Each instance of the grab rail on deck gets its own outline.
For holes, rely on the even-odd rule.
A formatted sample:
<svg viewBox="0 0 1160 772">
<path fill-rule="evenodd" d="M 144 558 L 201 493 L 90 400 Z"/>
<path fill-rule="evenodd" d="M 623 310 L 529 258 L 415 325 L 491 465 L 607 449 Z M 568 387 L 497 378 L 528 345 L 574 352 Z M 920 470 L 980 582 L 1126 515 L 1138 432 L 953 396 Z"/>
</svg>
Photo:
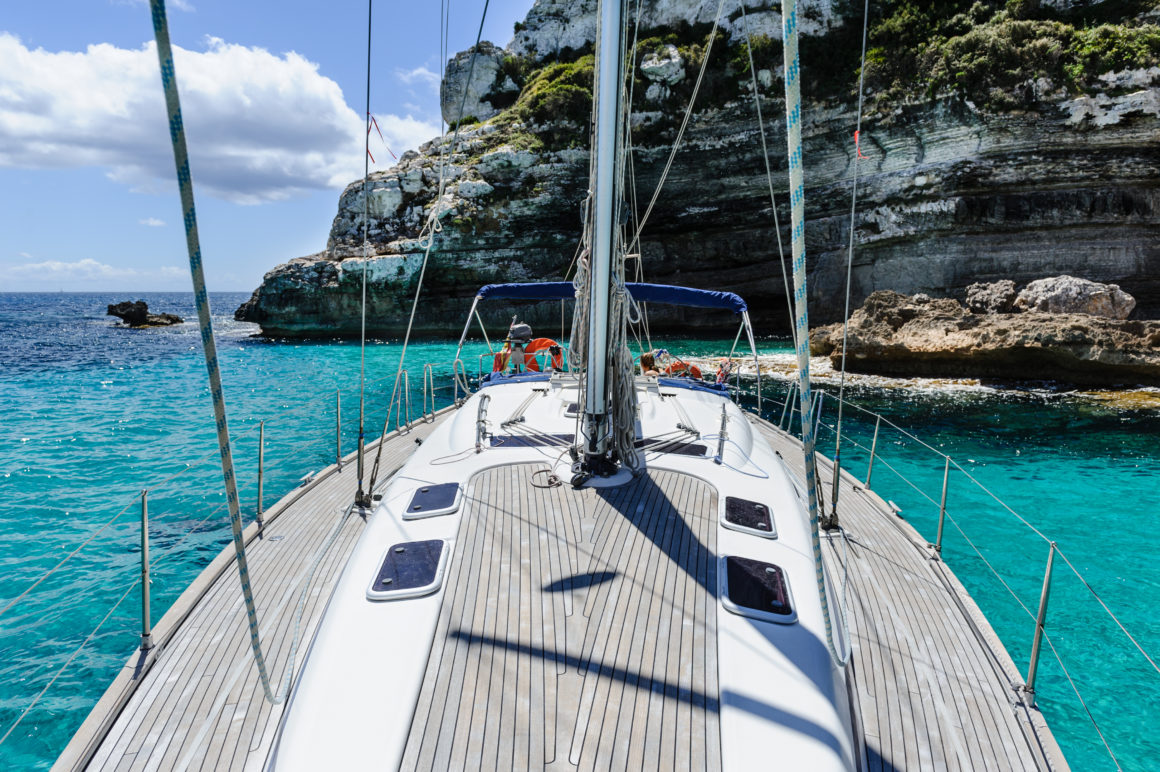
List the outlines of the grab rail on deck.
<svg viewBox="0 0 1160 772">
<path fill-rule="evenodd" d="M 220 514 L 225 507 L 224 503 L 211 507 L 210 512 L 184 531 L 184 535 L 165 551 L 150 553 L 150 496 L 205 463 L 220 458 L 216 450 L 183 466 L 175 472 L 142 488 L 112 517 L 97 528 L 77 546 L 0 609 L 0 616 L 21 604 L 40 586 L 113 526 L 130 510 L 139 504 L 141 562 L 136 578 L 61 667 L 0 737 L 1 746 L 80 653 L 87 646 L 134 589 L 141 585 L 141 606 L 139 644 L 142 651 L 153 647 L 151 617 L 151 576 L 161 564 L 184 548 L 189 538 L 214 516 Z M 309 406 L 330 398 L 328 391 L 303 400 L 232 435 L 235 440 L 257 433 L 257 471 L 253 481 L 239 486 L 239 493 L 245 492 L 253 484 L 256 488 L 253 516 L 260 529 L 263 525 L 265 479 L 267 474 L 266 443 L 266 426 L 284 419 L 307 416 Z M 422 389 L 423 411 L 421 418 L 427 422 L 434 421 L 437 408 L 435 391 L 453 388 L 453 405 L 460 402 L 459 388 L 470 394 L 470 386 L 461 360 L 455 360 L 452 364 L 451 382 L 436 386 L 433 362 L 425 365 Z M 412 428 L 412 400 L 408 374 L 403 370 L 403 388 L 388 407 L 389 412 L 395 407 L 395 429 L 402 431 Z M 342 391 L 337 389 L 334 396 L 335 418 L 334 451 L 337 465 L 342 466 Z M 330 443 L 324 433 L 310 440 L 282 448 L 282 455 L 300 462 L 302 450 Z M 385 377 L 366 382 L 369 387 L 390 379 Z"/>
<path fill-rule="evenodd" d="M 1031 659 L 1023 691 L 1033 706 L 1041 642 L 1045 640 L 1113 760 L 1115 756 L 1046 629 L 1054 557 L 1059 556 L 1158 675 L 1160 667 L 1114 613 L 1057 544 L 998 497 L 950 457 L 883 416 L 837 395 L 830 394 L 830 399 L 874 418 L 874 431 L 870 449 L 845 434 L 841 439 L 870 453 L 864 485 L 868 490 L 876 461 L 887 467 L 939 510 L 938 535 L 931 546 L 933 559 L 941 559 L 943 526 L 947 518 L 1028 615 L 1032 617 L 1035 626 Z M 947 510 L 948 481 L 952 466 L 1050 546 L 1038 611 L 1033 614 Z M 225 506 L 217 505 L 168 550 L 150 559 L 148 536 L 148 499 L 150 492 L 168 484 L 207 461 L 218 458 L 216 450 L 142 490 L 116 514 L 0 610 L 0 616 L 9 611 L 116 522 L 140 499 L 142 562 L 140 575 L 65 663 L 66 668 L 106 622 L 138 583 L 142 586 L 141 648 L 148 648 L 151 642 L 150 615 L 150 571 L 181 549 L 192 534 Z M 934 499 L 882 457 L 878 450 L 880 432 L 884 424 L 945 460 L 940 500 Z M 453 388 L 452 405 L 459 405 L 472 392 L 462 359 L 451 362 L 451 383 L 435 387 L 433 364 L 424 365 L 422 420 L 434 420 L 436 389 Z M 308 403 L 327 397 L 324 393 L 262 420 L 235 435 L 236 439 L 258 432 L 255 521 L 262 526 L 266 423 L 301 414 Z M 388 406 L 388 425 L 394 407 L 396 431 L 412 427 L 409 378 L 403 369 L 403 389 Z M 795 398 L 797 385 L 791 382 L 776 426 L 787 432 L 792 429 L 795 412 L 801 417 Z M 0 738 L 0 746 L 64 671 L 62 667 Z M 815 393 L 813 405 L 818 428 L 824 427 L 836 436 L 837 428 L 822 421 L 821 409 L 826 392 L 820 389 Z M 341 464 L 341 390 L 336 395 L 336 453 Z M 486 435 L 486 401 L 477 417 L 477 448 Z M 292 459 L 300 449 L 327 441 L 322 437 L 287 448 Z M 368 385 L 388 380 L 381 377 Z M 431 399 L 431 413 L 427 407 L 427 399 Z"/>
<path fill-rule="evenodd" d="M 1160 666 L 1125 626 L 1058 545 L 985 486 L 950 456 L 935 448 L 880 414 L 833 394 L 828 394 L 832 400 L 859 411 L 875 421 L 870 448 L 866 447 L 846 434 L 838 435 L 839 427 L 821 422 L 822 396 L 829 393 L 819 388 L 815 393 L 811 411 L 816 417 L 816 428 L 824 427 L 835 435 L 836 442 L 849 443 L 868 452 L 869 458 L 863 486 L 869 491 L 876 461 L 885 466 L 938 510 L 938 522 L 935 541 L 928 544 L 933 560 L 942 560 L 944 526 L 948 518 L 973 551 L 1031 619 L 1033 626 L 1032 648 L 1025 681 L 1020 688 L 1029 706 L 1035 705 L 1035 685 L 1041 653 L 1041 643 L 1045 640 L 1110 757 L 1119 766 L 1118 760 L 1062 658 L 1046 631 L 1048 609 L 1055 557 L 1060 557 L 1080 582 L 1103 609 L 1125 637 L 1159 676 Z M 951 467 L 963 474 L 967 479 L 1049 547 L 1038 608 L 1035 613 L 1021 600 L 1009 583 L 968 536 L 956 519 L 948 514 L 947 503 Z M 937 500 L 883 458 L 878 450 L 880 433 L 884 424 L 944 461 L 940 495 Z M 801 412 L 795 399 L 797 384 L 791 380 L 776 427 L 791 433 L 796 411 L 800 425 Z M 836 477 L 842 471 L 835 460 L 833 472 Z"/>
</svg>

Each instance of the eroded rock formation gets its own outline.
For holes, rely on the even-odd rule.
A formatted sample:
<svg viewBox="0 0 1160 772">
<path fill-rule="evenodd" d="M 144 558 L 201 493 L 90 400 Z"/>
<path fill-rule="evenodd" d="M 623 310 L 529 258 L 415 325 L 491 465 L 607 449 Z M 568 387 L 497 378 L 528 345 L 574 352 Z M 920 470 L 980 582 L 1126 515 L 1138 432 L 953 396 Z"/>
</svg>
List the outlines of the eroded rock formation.
<svg viewBox="0 0 1160 772">
<path fill-rule="evenodd" d="M 887 77 L 869 77 L 870 101 L 861 125 L 859 201 L 854 233 L 853 300 L 857 304 L 878 289 L 963 298 L 972 283 L 1009 279 L 1020 284 L 1058 273 L 1117 284 L 1137 298 L 1136 318 L 1160 315 L 1160 73 L 1154 63 L 1066 81 L 1060 64 L 1051 77 L 1037 76 L 1033 61 L 1023 82 L 991 81 L 918 90 L 900 97 Z M 576 254 L 588 171 L 587 126 L 595 17 L 593 0 L 538 0 L 507 49 L 481 45 L 470 85 L 465 82 L 470 55 L 454 57 L 444 89 L 445 118 L 459 119 L 456 98 L 467 88 L 465 115 L 485 122 L 460 126 L 458 145 L 437 138 L 370 179 L 370 330 L 395 334 L 404 327 L 423 251 L 422 231 L 437 203 L 441 232 L 436 235 L 416 328 L 428 334 L 457 333 L 476 287 L 490 281 L 560 279 Z M 734 290 L 748 299 L 759 333 L 786 334 L 789 324 L 751 90 L 756 79 L 765 118 L 783 239 L 788 246 L 779 14 L 753 6 L 744 18 L 735 10 L 723 19 L 685 140 L 642 236 L 641 262 L 646 280 Z M 845 284 L 851 181 L 856 168 L 854 78 L 861 20 L 840 15 L 847 4 L 821 0 L 803 3 L 803 74 L 808 89 L 803 121 L 807 183 L 807 252 L 812 320 L 824 323 L 840 317 Z M 647 2 L 634 61 L 633 170 L 641 210 L 654 190 L 696 80 L 716 4 L 687 0 Z M 273 334 L 354 334 L 358 331 L 363 184 L 360 179 L 343 191 L 325 252 L 276 267 L 237 314 Z M 650 309 L 654 329 L 732 327 L 729 317 Z M 997 2 L 982 2 L 986 23 L 963 17 L 963 40 L 991 29 L 1000 43 L 1012 24 Z M 1157 20 L 1128 1 L 1120 19 L 1132 29 L 1155 30 Z M 559 307 L 526 312 L 538 324 L 559 324 Z M 1055 34 L 1064 27 L 1036 21 L 1029 34 Z M 1043 7 L 1056 15 L 1072 12 L 1064 0 Z M 887 63 L 899 52 L 878 48 Z M 744 47 L 746 23 L 756 37 Z M 494 320 L 512 311 L 491 307 Z"/>
<path fill-rule="evenodd" d="M 1039 311 L 1051 313 L 1075 313 L 1106 317 L 1121 320 L 1129 317 L 1136 305 L 1135 299 L 1116 285 L 1094 282 L 1070 276 L 1058 276 L 1033 281 L 1018 294 L 1012 308 L 1017 311 Z"/>
<path fill-rule="evenodd" d="M 1010 381 L 1049 380 L 1080 385 L 1160 385 L 1160 321 L 1117 320 L 1088 314 L 1031 312 L 1001 314 L 970 313 L 959 301 L 949 298 L 933 299 L 925 295 L 909 296 L 890 291 L 875 291 L 851 317 L 847 337 L 846 365 L 849 371 L 894 376 L 961 377 Z M 841 325 L 835 325 L 816 332 L 811 338 L 811 348 L 815 355 L 829 354 L 835 367 L 841 366 Z"/>
</svg>

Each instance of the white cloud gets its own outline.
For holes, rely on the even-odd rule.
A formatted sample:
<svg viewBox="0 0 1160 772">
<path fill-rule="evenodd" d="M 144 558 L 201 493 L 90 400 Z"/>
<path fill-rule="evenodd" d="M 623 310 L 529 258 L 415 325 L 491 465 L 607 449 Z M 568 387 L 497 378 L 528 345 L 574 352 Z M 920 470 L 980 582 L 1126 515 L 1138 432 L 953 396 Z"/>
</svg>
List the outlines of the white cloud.
<svg viewBox="0 0 1160 772">
<path fill-rule="evenodd" d="M 29 253 L 23 251 L 18 253 L 19 256 L 26 259 L 32 259 L 33 256 Z"/>
<path fill-rule="evenodd" d="M 151 227 L 163 227 L 166 223 L 160 219 L 152 217 L 150 217 L 139 220 L 139 224 Z"/>
<path fill-rule="evenodd" d="M 53 281 L 60 280 L 65 281 L 111 279 L 139 276 L 138 272 L 133 269 L 115 267 L 89 258 L 73 262 L 66 262 L 54 260 L 18 265 L 7 268 L 4 272 L 14 278 L 33 278 Z"/>
<path fill-rule="evenodd" d="M 182 288 L 181 281 L 188 281 L 188 270 L 175 266 L 163 266 L 153 269 L 141 270 L 110 265 L 91 258 L 86 258 L 74 261 L 48 260 L 0 267 L 0 278 L 4 279 L 4 286 L 12 285 L 14 289 L 55 289 L 66 286 L 80 288 L 104 288 L 117 289 L 135 287 L 162 289 L 168 287 Z"/>
<path fill-rule="evenodd" d="M 319 74 L 317 65 L 292 52 L 278 56 L 260 48 L 237 45 L 209 37 L 205 51 L 174 50 L 195 185 L 202 192 L 242 204 L 281 199 L 309 190 L 340 188 L 362 174 L 363 120 L 345 101 L 337 83 Z M 77 53 L 28 49 L 18 38 L 0 31 L 0 166 L 31 168 L 104 167 L 111 178 L 143 191 L 169 192 L 175 174 L 154 42 L 132 50 L 99 43 Z M 389 145 L 397 154 L 439 134 L 438 125 L 408 116 L 384 115 L 377 119 Z"/>
<path fill-rule="evenodd" d="M 420 66 L 410 70 L 396 69 L 396 75 L 404 84 L 411 85 L 424 85 L 430 87 L 437 87 L 440 82 L 440 78 L 439 74 L 432 71 L 424 66 Z"/>
</svg>

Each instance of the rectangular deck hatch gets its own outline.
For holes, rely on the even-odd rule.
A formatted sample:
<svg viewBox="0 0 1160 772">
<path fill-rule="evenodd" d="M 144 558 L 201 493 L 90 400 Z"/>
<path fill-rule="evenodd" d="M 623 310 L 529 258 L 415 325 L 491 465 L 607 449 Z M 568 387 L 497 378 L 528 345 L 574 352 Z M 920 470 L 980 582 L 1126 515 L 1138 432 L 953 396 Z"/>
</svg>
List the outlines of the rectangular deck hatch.
<svg viewBox="0 0 1160 772">
<path fill-rule="evenodd" d="M 724 504 L 724 512 L 722 523 L 726 528 L 766 538 L 777 538 L 776 526 L 770 508 L 762 503 L 730 496 L 726 496 Z"/>
<path fill-rule="evenodd" d="M 707 456 L 708 450 L 706 445 L 675 439 L 644 438 L 635 442 L 635 448 L 661 453 L 702 457 Z"/>
<path fill-rule="evenodd" d="M 446 540 L 437 539 L 394 544 L 388 549 L 384 556 L 377 574 L 366 592 L 369 600 L 390 600 L 419 597 L 435 592 L 441 586 L 451 545 Z"/>
<path fill-rule="evenodd" d="M 525 435 L 490 435 L 489 440 L 490 447 L 497 448 L 503 447 L 512 448 L 547 447 L 564 447 L 572 444 L 575 439 L 575 434 L 529 434 Z"/>
<path fill-rule="evenodd" d="M 720 561 L 721 595 L 723 605 L 730 611 L 739 615 L 770 622 L 789 624 L 797 620 L 787 579 L 783 570 L 778 566 L 757 560 L 735 556 L 723 556 Z"/>
<path fill-rule="evenodd" d="M 456 511 L 459 507 L 460 495 L 460 483 L 444 483 L 442 484 L 424 485 L 417 488 L 403 514 L 403 518 L 409 520 L 448 514 Z"/>
</svg>

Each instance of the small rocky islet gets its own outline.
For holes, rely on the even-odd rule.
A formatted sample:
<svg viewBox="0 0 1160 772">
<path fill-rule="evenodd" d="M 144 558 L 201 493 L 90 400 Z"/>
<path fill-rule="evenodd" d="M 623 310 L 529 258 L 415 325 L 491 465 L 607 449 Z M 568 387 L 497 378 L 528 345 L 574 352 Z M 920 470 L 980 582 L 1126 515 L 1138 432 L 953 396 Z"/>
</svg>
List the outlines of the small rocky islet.
<svg viewBox="0 0 1160 772">
<path fill-rule="evenodd" d="M 839 322 L 844 304 L 851 183 L 858 157 L 859 203 L 854 225 L 853 302 L 858 306 L 883 291 L 955 301 L 970 326 L 992 325 L 963 305 L 971 286 L 1005 278 L 1020 286 L 1063 274 L 1119 286 L 1136 300 L 1135 321 L 1160 317 L 1160 169 L 1153 149 L 1160 145 L 1160 8 L 1154 2 L 1042 0 L 912 3 L 884 1 L 871 24 L 866 72 L 867 97 L 858 148 L 854 148 L 861 5 L 812 0 L 801 7 L 808 260 L 811 322 Z M 369 257 L 363 251 L 364 181 L 354 181 L 343 191 L 325 250 L 275 267 L 235 316 L 277 336 L 358 335 L 362 274 L 368 273 L 368 331 L 389 336 L 405 330 L 423 252 L 420 235 L 436 205 L 441 229 L 431 254 L 414 331 L 420 335 L 456 335 L 477 287 L 492 282 L 559 280 L 574 257 L 589 166 L 588 127 L 596 18 L 593 0 L 537 0 L 506 48 L 487 43 L 451 58 L 442 87 L 443 117 L 458 129 L 403 155 L 395 167 L 371 174 L 367 194 Z M 781 20 L 777 11 L 756 8 L 722 18 L 685 140 L 639 247 L 647 281 L 733 290 L 747 299 L 758 332 L 787 332 L 789 327 L 751 89 L 760 93 L 775 184 L 785 185 Z M 647 199 L 661 174 L 702 64 L 716 6 L 687 0 L 657 0 L 644 10 L 632 63 L 635 188 Z M 653 332 L 733 330 L 728 315 L 650 307 Z M 998 310 L 1008 335 L 1030 339 L 1079 324 L 1039 308 L 1016 315 Z M 497 324 L 518 312 L 534 325 L 559 325 L 559 308 L 494 305 L 480 309 Z M 986 373 L 1039 371 L 1038 359 L 1000 368 L 997 356 L 968 358 Z M 1108 361 L 1126 340 L 1106 330 L 1086 345 L 1104 352 L 1083 361 Z M 775 191 L 783 229 L 789 223 L 788 202 L 783 189 Z"/>
<path fill-rule="evenodd" d="M 136 301 L 125 301 L 107 306 L 107 315 L 119 318 L 125 326 L 132 328 L 140 328 L 170 326 L 184 323 L 184 319 L 177 315 L 169 313 L 150 313 L 146 302 L 142 300 Z"/>
</svg>

